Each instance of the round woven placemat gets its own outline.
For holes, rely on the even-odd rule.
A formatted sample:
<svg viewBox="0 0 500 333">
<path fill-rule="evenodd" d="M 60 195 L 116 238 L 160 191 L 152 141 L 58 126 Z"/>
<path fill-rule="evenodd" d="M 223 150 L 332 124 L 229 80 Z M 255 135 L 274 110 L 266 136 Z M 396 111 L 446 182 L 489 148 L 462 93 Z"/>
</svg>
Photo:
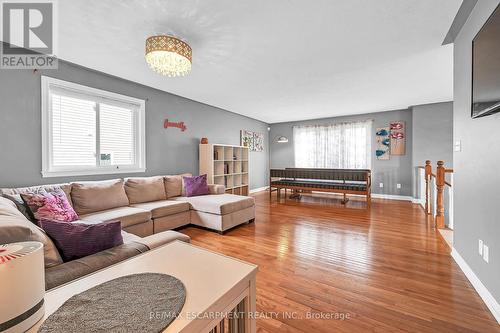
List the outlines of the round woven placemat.
<svg viewBox="0 0 500 333">
<path fill-rule="evenodd" d="M 176 278 L 169 275 L 153 273 L 145 273 L 125 276 L 101 284 L 74 296 L 69 299 L 43 323 L 38 332 L 42 333 L 55 332 L 59 333 L 90 332 L 160 332 L 172 322 L 180 312 L 184 304 L 186 296 L 185 288 L 182 282 Z"/>
</svg>

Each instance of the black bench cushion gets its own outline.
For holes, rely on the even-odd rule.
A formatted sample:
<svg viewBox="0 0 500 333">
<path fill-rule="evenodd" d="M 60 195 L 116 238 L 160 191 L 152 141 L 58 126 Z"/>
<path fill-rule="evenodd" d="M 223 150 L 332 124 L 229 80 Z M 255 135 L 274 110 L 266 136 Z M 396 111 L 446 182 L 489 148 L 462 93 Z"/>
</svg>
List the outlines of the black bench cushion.
<svg viewBox="0 0 500 333">
<path fill-rule="evenodd" d="M 359 170 L 351 169 L 353 170 L 343 169 L 316 169 L 289 168 L 285 169 L 270 169 L 270 177 L 292 178 L 299 179 L 309 179 L 330 180 L 353 181 L 362 181 L 366 182 L 368 180 L 367 178 L 370 171 L 368 170 Z"/>
<path fill-rule="evenodd" d="M 297 179 L 279 179 L 281 180 L 272 181 L 270 185 L 281 186 L 293 186 L 310 188 L 325 189 L 349 190 L 352 191 L 366 191 L 366 183 L 345 182 L 347 183 L 333 181 L 315 180 L 309 179 L 305 180 Z"/>
</svg>

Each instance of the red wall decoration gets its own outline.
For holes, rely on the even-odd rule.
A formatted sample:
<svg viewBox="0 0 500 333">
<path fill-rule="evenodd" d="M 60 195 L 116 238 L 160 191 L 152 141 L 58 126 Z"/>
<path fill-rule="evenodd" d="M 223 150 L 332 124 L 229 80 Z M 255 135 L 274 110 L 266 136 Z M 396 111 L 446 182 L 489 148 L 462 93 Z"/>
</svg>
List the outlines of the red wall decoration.
<svg viewBox="0 0 500 333">
<path fill-rule="evenodd" d="M 405 122 L 401 121 L 390 122 L 390 145 L 391 155 L 406 155 L 406 146 L 405 142 L 406 137 L 405 128 L 406 130 Z"/>
<path fill-rule="evenodd" d="M 166 129 L 170 127 L 177 128 L 181 129 L 182 132 L 186 131 L 187 127 L 184 122 L 171 122 L 167 119 L 165 119 L 164 122 L 164 128 Z"/>
</svg>

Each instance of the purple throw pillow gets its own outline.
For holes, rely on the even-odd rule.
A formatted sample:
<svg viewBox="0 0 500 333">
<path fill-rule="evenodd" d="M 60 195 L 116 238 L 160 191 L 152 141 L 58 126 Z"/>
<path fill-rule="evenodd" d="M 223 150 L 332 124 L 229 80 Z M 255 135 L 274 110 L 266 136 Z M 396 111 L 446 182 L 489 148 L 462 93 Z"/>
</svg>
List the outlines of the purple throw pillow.
<svg viewBox="0 0 500 333">
<path fill-rule="evenodd" d="M 121 221 L 115 221 L 103 222 L 96 224 L 89 224 L 77 222 L 70 223 L 43 219 L 40 222 L 41 227 L 54 242 L 60 252 L 62 257 L 65 262 L 91 255 L 110 248 L 123 244 L 123 240 L 121 232 Z"/>
<path fill-rule="evenodd" d="M 205 173 L 204 175 L 189 177 L 183 176 L 183 178 L 185 189 L 186 196 L 189 197 L 196 196 L 205 195 L 209 194 L 209 190 L 207 182 L 207 176 Z"/>
</svg>

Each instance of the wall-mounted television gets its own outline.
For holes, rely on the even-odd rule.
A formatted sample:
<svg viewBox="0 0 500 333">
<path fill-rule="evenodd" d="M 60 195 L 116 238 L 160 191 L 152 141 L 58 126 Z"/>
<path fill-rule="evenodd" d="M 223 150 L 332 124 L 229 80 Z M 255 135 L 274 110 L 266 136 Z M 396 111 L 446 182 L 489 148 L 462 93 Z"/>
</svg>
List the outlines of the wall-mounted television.
<svg viewBox="0 0 500 333">
<path fill-rule="evenodd" d="M 472 45 L 473 49 L 472 74 L 472 117 L 476 118 L 485 116 L 500 112 L 500 7 L 499 5 L 475 37 Z"/>
</svg>

